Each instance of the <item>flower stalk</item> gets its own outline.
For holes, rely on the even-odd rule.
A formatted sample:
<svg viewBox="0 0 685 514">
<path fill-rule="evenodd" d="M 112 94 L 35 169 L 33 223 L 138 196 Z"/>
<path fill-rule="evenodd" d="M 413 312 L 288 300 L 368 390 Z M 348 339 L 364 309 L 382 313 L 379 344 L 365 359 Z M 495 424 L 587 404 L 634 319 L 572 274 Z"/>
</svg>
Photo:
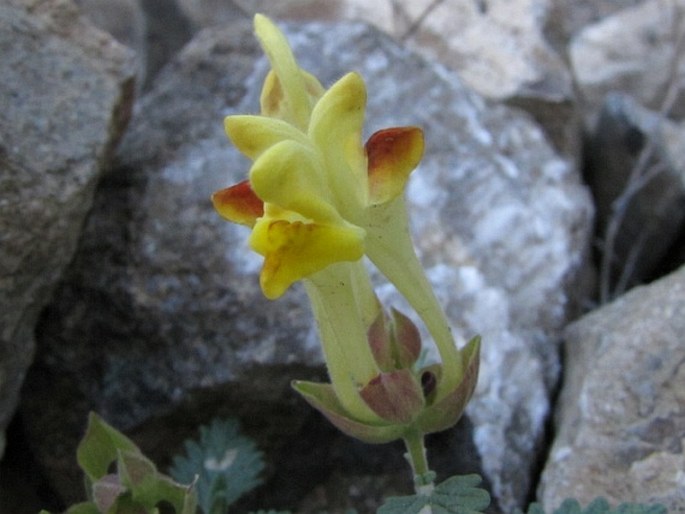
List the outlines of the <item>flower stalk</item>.
<svg viewBox="0 0 685 514">
<path fill-rule="evenodd" d="M 357 413 L 357 418 L 366 422 L 377 422 L 381 419 L 368 407 L 359 394 L 359 389 L 380 373 L 367 340 L 368 309 L 360 308 L 373 302 L 374 295 L 361 262 L 354 263 L 337 263 L 305 280 L 304 283 L 318 327 L 329 375 L 335 392 L 344 408 L 349 411 Z"/>
<path fill-rule="evenodd" d="M 428 495 L 433 492 L 435 474 L 429 470 L 424 441 L 424 435 L 417 431 L 412 431 L 404 435 L 404 442 L 407 449 L 406 457 L 412 469 L 416 494 L 420 494 Z"/>
</svg>

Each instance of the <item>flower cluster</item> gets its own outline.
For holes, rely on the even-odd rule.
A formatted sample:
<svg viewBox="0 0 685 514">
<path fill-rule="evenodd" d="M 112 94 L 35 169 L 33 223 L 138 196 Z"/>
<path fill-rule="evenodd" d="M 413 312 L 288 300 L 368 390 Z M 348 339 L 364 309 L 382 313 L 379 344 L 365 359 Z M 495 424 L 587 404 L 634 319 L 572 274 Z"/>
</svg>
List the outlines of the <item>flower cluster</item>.
<svg viewBox="0 0 685 514">
<path fill-rule="evenodd" d="M 423 132 L 417 127 L 396 127 L 375 132 L 364 145 L 362 138 L 367 89 L 359 73 L 348 73 L 326 90 L 313 75 L 299 67 L 284 36 L 268 18 L 257 14 L 254 28 L 272 66 L 261 91 L 261 114 L 229 116 L 225 121 L 226 134 L 240 151 L 253 161 L 248 179 L 213 194 L 214 207 L 225 219 L 251 227 L 249 245 L 265 259 L 259 281 L 267 298 L 279 298 L 294 282 L 303 281 L 318 325 L 331 383 L 295 382 L 293 387 L 343 431 L 368 442 L 383 442 L 406 437 L 408 433 L 425 433 L 445 429 L 457 421 L 473 391 L 478 373 L 478 338 L 474 338 L 464 349 L 458 350 L 451 336 L 449 326 L 420 265 L 409 234 L 404 192 L 410 173 L 416 168 L 423 154 Z M 421 343 L 416 327 L 405 316 L 395 311 L 388 318 L 374 293 L 363 260 L 364 255 L 396 286 L 424 321 L 438 348 L 442 363 L 416 369 Z"/>
</svg>

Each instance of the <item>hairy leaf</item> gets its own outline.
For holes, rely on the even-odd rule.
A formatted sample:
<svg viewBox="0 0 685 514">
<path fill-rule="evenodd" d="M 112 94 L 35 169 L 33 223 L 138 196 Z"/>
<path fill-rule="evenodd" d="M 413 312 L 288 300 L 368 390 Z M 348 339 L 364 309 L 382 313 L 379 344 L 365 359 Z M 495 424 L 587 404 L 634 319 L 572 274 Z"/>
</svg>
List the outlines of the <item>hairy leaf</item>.
<svg viewBox="0 0 685 514">
<path fill-rule="evenodd" d="M 490 504 L 490 497 L 487 491 L 478 487 L 482 480 L 480 476 L 474 474 L 452 477 L 435 487 L 433 491 L 428 494 L 419 494 L 402 497 L 392 497 L 378 510 L 378 514 L 439 514 L 480 514 Z"/>
<path fill-rule="evenodd" d="M 134 443 L 120 432 L 115 429 L 92 411 L 89 415 L 87 431 L 77 448 L 77 460 L 79 465 L 89 479 L 94 482 L 107 475 L 110 465 L 117 460 L 120 451 L 140 453 L 140 451 Z"/>
<path fill-rule="evenodd" d="M 201 427 L 199 441 L 189 440 L 185 442 L 186 456 L 175 456 L 170 473 L 175 479 L 183 482 L 192 481 L 197 477 L 196 484 L 200 507 L 205 514 L 225 513 L 228 506 L 246 492 L 257 486 L 261 481 L 258 476 L 264 467 L 262 456 L 251 439 L 240 434 L 238 424 L 234 419 L 224 420 L 214 419 L 210 425 Z"/>
</svg>

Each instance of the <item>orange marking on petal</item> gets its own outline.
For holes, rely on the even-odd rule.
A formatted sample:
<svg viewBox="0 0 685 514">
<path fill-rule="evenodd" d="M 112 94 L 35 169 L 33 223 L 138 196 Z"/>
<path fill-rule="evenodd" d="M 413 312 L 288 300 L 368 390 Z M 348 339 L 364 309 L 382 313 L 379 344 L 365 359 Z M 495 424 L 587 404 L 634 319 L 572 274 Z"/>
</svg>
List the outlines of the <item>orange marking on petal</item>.
<svg viewBox="0 0 685 514">
<path fill-rule="evenodd" d="M 367 154 L 370 197 L 373 203 L 384 203 L 396 197 L 403 192 L 408 177 L 412 170 L 418 165 L 423 153 L 424 143 L 422 130 L 417 127 L 396 127 L 378 131 L 371 136 L 367 142 L 365 148 Z"/>
<path fill-rule="evenodd" d="M 248 179 L 229 187 L 215 192 L 211 197 L 214 207 L 221 216 L 230 221 L 252 227 L 258 218 L 264 215 L 264 203 L 255 193 L 252 189 Z"/>
</svg>

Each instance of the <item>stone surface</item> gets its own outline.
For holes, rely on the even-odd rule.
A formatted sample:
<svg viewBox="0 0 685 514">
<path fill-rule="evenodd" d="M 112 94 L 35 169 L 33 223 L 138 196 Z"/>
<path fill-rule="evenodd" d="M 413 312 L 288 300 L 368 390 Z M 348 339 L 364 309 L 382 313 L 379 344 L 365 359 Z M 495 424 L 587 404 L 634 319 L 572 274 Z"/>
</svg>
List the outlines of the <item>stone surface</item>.
<svg viewBox="0 0 685 514">
<path fill-rule="evenodd" d="M 586 504 L 597 496 L 604 496 L 614 504 L 626 501 L 663 503 L 672 513 L 685 512 L 685 346 L 685 267 L 649 286 L 637 288 L 614 302 L 580 319 L 565 330 L 566 367 L 557 420 L 558 433 L 542 478 L 539 497 L 548 512 L 567 497 L 574 497 Z"/>
<path fill-rule="evenodd" d="M 348 20 L 365 21 L 372 24 L 386 32 L 391 33 L 394 25 L 393 10 L 393 2 L 385 0 L 370 2 L 363 0 L 282 0 L 275 2 L 268 0 L 177 0 L 180 7 L 199 28 L 229 22 L 241 17 L 251 19 L 254 14 L 259 12 L 279 20 L 318 21 L 325 21 L 330 22 Z"/>
<path fill-rule="evenodd" d="M 387 0 L 376 2 L 366 2 L 362 0 L 288 0 L 274 3 L 267 0 L 236 0 L 225 4 L 216 0 L 179 0 L 191 17 L 203 25 L 235 16 L 236 5 L 245 13 L 263 12 L 276 18 L 304 20 L 362 20 L 407 43 L 421 53 L 444 63 L 452 69 L 457 70 L 466 83 L 485 96 L 498 99 L 509 98 L 534 87 L 541 93 L 570 100 L 570 77 L 561 60 L 546 44 L 542 30 L 550 4 L 549 0 L 499 0 L 484 2 L 468 0 L 445 0 L 437 2 L 429 0 Z"/>
<path fill-rule="evenodd" d="M 414 45 L 459 72 L 464 81 L 480 93 L 490 98 L 503 99 L 518 95 L 523 90 L 535 88 L 551 96 L 563 95 L 566 99 L 570 93 L 570 78 L 562 62 L 545 41 L 542 30 L 549 5 L 548 0 L 499 0 L 484 2 L 464 0 L 447 0 L 436 3 L 425 0 L 416 2 L 403 2 L 402 7 L 411 23 L 403 37 Z"/>
<path fill-rule="evenodd" d="M 176 0 L 138 0 L 145 14 L 147 31 L 146 41 L 148 52 L 146 58 L 146 78 L 145 87 L 149 88 L 160 71 L 191 39 L 195 31 L 191 22 L 177 4 Z"/>
<path fill-rule="evenodd" d="M 111 34 L 120 42 L 133 49 L 139 54 L 144 54 L 146 50 L 145 45 L 146 23 L 145 16 L 141 4 L 138 0 L 74 0 L 82 12 L 93 24 Z"/>
<path fill-rule="evenodd" d="M 97 27 L 109 33 L 118 41 L 135 51 L 138 64 L 138 79 L 137 83 L 140 87 L 144 81 L 146 72 L 148 51 L 147 44 L 147 23 L 144 11 L 139 0 L 74 0 L 84 14 Z"/>
<path fill-rule="evenodd" d="M 4 432 L 17 404 L 20 386 L 34 353 L 34 329 L 39 312 L 50 300 L 53 290 L 73 255 L 85 215 L 91 204 L 94 188 L 128 117 L 132 101 L 133 77 L 132 56 L 110 38 L 79 20 L 74 6 L 66 1 L 13 0 L 0 6 L 0 97 L 4 100 L 0 121 L 0 310 L 0 433 Z M 0 456 L 4 444 L 0 434 Z"/>
<path fill-rule="evenodd" d="M 565 0 L 551 0 L 549 9 L 546 16 L 544 32 L 547 40 L 563 58 L 567 57 L 569 41 L 584 28 L 626 8 L 640 4 L 645 0 L 579 0 L 572 2 Z"/>
<path fill-rule="evenodd" d="M 490 1 L 458 0 L 382 0 L 371 2 L 364 0 L 282 0 L 278 2 L 267 0 L 235 0 L 231 2 L 216 0 L 178 0 L 181 6 L 197 26 L 206 26 L 241 16 L 251 17 L 255 12 L 262 12 L 276 19 L 333 21 L 360 20 L 371 24 L 428 58 L 437 60 L 458 73 L 467 84 L 481 94 L 495 100 L 504 100 L 531 113 L 545 129 L 552 142 L 566 155 L 575 157 L 579 152 L 578 126 L 570 75 L 566 65 L 543 36 L 551 0 L 502 0 Z"/>
<path fill-rule="evenodd" d="M 633 98 L 624 94 L 612 93 L 607 96 L 595 129 L 588 141 L 586 175 L 596 200 L 599 237 L 605 242 L 601 249 L 611 255 L 611 266 L 600 274 L 600 281 L 608 294 L 604 299 L 608 299 L 657 274 L 664 261 L 671 258 L 670 266 L 678 266 L 677 257 L 669 254 L 680 235 L 685 221 L 685 125 L 671 121 L 658 113 L 641 107 Z"/>
<path fill-rule="evenodd" d="M 147 88 L 161 69 L 191 38 L 194 32 L 192 21 L 179 7 L 176 0 L 77 0 L 77 3 L 84 14 L 98 27 L 114 36 L 117 40 L 133 49 L 136 53 L 139 79 L 137 85 L 139 90 Z M 224 2 L 226 8 L 232 4 Z"/>
<path fill-rule="evenodd" d="M 263 299 L 257 288 L 258 258 L 247 251 L 245 229 L 221 221 L 207 202 L 210 192 L 244 177 L 249 163 L 231 148 L 222 131 L 223 115 L 256 111 L 267 60 L 260 57 L 248 26 L 241 24 L 204 30 L 160 76 L 141 104 L 120 152 L 121 164 L 103 183 L 73 268 L 41 325 L 41 358 L 32 375 L 23 413 L 34 447 L 48 465 L 53 480 L 65 489 L 76 484 L 71 456 L 89 408 L 132 434 L 153 457 L 163 458 L 197 424 L 220 412 L 242 416 L 248 432 L 270 446 L 265 449 L 283 477 L 298 477 L 299 490 L 289 490 L 291 504 L 321 483 L 343 459 L 342 473 L 361 475 L 367 463 L 374 474 L 406 474 L 399 451 L 373 447 L 345 442 L 289 391 L 288 380 L 322 375 L 321 362 L 311 320 L 299 287 L 274 304 Z M 426 157 L 410 182 L 409 196 L 417 241 L 428 272 L 448 310 L 458 341 L 480 332 L 484 339 L 481 381 L 467 416 L 450 438 L 457 441 L 441 456 L 450 472 L 481 471 L 493 489 L 495 510 L 523 503 L 532 484 L 531 473 L 543 443 L 550 391 L 557 380 L 559 334 L 583 290 L 580 278 L 585 267 L 592 214 L 590 198 L 570 164 L 555 154 L 539 127 L 521 112 L 491 105 L 465 87 L 455 75 L 426 62 L 368 26 L 354 24 L 291 26 L 287 32 L 302 65 L 330 84 L 351 68 L 360 71 L 367 81 L 369 101 L 367 133 L 392 125 L 413 124 L 426 128 Z M 42 419 L 58 428 L 50 441 L 37 437 Z M 383 297 L 401 303 L 387 286 L 381 285 Z M 39 389 L 45 382 L 53 384 L 49 396 Z M 274 475 L 266 486 L 276 487 L 280 476 Z M 277 498 L 264 489 L 259 498 Z"/>
<path fill-rule="evenodd" d="M 571 77 L 563 61 L 547 42 L 543 31 L 550 6 L 550 0 L 446 0 L 439 2 L 423 0 L 399 2 L 397 19 L 406 19 L 405 26 L 397 20 L 394 33 L 422 54 L 438 60 L 459 73 L 465 83 L 489 99 L 506 101 L 531 113 L 545 129 L 552 142 L 566 155 L 575 157 L 579 151 L 578 128 Z"/>
<path fill-rule="evenodd" d="M 661 109 L 669 84 L 685 73 L 685 20 L 685 0 L 676 0 L 665 2 L 658 0 L 649 0 L 603 19 L 579 32 L 570 44 L 569 53 L 572 68 L 584 107 L 585 118 L 588 125 L 593 126 L 596 119 L 596 114 L 609 91 L 621 91 L 635 97 L 641 105 L 657 110 Z M 677 118 L 685 115 L 685 95 L 680 87 L 680 92 L 670 112 Z"/>
<path fill-rule="evenodd" d="M 221 221 L 212 210 L 209 194 L 245 173 L 245 164 L 231 152 L 222 127 L 222 116 L 237 106 L 258 54 L 251 31 L 245 26 L 225 29 L 220 36 L 200 37 L 160 79 L 154 92 L 142 99 L 119 151 L 119 165 L 102 180 L 73 265 L 51 306 L 44 313 L 40 329 L 43 351 L 27 381 L 23 412 L 37 452 L 47 459 L 55 486 L 72 501 L 81 490 L 81 477 L 73 470 L 75 441 L 81 435 L 88 410 L 94 409 L 122 430 L 138 429 L 137 437 L 155 457 L 192 430 L 220 405 L 258 425 L 264 421 L 255 410 L 271 411 L 270 427 L 278 425 L 279 413 L 295 399 L 282 400 L 290 377 L 297 376 L 295 369 L 319 362 L 315 340 L 303 341 L 298 334 L 308 331 L 310 320 L 298 295 L 277 304 L 262 297 L 254 274 L 258 263 L 249 261 L 242 229 Z M 50 395 L 41 393 L 48 382 L 54 385 Z M 158 427 L 164 415 L 165 432 Z"/>
</svg>

